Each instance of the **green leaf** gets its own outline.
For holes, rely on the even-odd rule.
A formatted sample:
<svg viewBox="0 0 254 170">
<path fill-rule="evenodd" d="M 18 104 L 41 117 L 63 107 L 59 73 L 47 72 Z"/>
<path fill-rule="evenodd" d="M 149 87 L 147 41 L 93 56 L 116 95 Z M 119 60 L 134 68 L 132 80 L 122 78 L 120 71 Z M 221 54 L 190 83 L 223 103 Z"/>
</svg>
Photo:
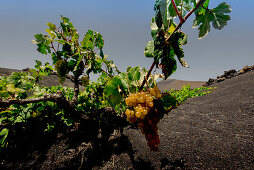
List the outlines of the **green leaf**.
<svg viewBox="0 0 254 170">
<path fill-rule="evenodd" d="M 162 17 L 163 24 L 166 25 L 167 21 L 167 0 L 161 0 L 160 5 L 160 9 Z"/>
<path fill-rule="evenodd" d="M 62 50 L 63 50 L 65 57 L 67 55 L 68 58 L 71 54 L 72 56 L 72 46 L 68 43 L 64 43 L 66 44 L 63 44 Z"/>
<path fill-rule="evenodd" d="M 160 34 L 162 33 L 160 31 L 159 33 L 156 37 L 154 41 L 154 60 L 156 64 L 157 67 L 159 63 L 159 59 L 163 57 L 165 54 L 164 55 L 165 50 L 164 46 L 165 48 L 166 44 L 164 34 Z"/>
<path fill-rule="evenodd" d="M 154 7 L 154 11 L 158 10 L 160 6 L 161 0 L 156 0 L 155 3 Z"/>
<path fill-rule="evenodd" d="M 115 105 L 119 104 L 121 102 L 122 98 L 122 97 L 119 91 L 120 88 L 123 87 L 123 84 L 120 78 L 116 77 L 113 77 L 111 81 L 110 80 L 104 90 L 104 94 L 109 97 L 110 97 L 110 102 Z"/>
<path fill-rule="evenodd" d="M 69 71 L 73 71 L 76 64 L 76 61 L 72 60 L 71 59 L 68 63 L 68 69 Z"/>
<path fill-rule="evenodd" d="M 188 64 L 183 60 L 184 54 L 182 47 L 181 49 L 182 44 L 186 44 L 187 42 L 187 35 L 182 32 L 178 31 L 180 32 L 176 32 L 172 37 L 171 45 L 173 48 L 175 54 L 177 55 L 178 59 L 182 66 L 188 68 Z"/>
<path fill-rule="evenodd" d="M 132 83 L 132 81 L 136 81 L 140 80 L 140 76 L 141 76 L 139 69 L 140 71 L 140 67 L 136 66 L 138 67 L 131 68 L 129 69 L 128 74 L 128 78 Z"/>
<path fill-rule="evenodd" d="M 104 58 L 104 54 L 102 48 L 100 48 L 100 56 L 103 60 Z"/>
<path fill-rule="evenodd" d="M 53 65 L 54 64 L 61 58 L 57 56 L 55 52 L 52 52 L 51 55 L 53 61 Z"/>
<path fill-rule="evenodd" d="M 200 14 L 196 14 L 196 18 L 193 23 L 193 28 L 200 26 L 199 27 L 199 39 L 200 39 L 206 36 L 210 31 L 210 22 L 212 22 L 213 27 L 220 30 L 226 26 L 228 21 L 230 20 L 230 16 L 229 15 L 225 15 L 225 13 L 230 13 L 231 11 L 231 7 L 224 2 L 224 3 L 219 4 L 216 8 L 209 10 L 211 9 L 206 10 L 205 15 L 204 13 Z"/>
<path fill-rule="evenodd" d="M 177 67 L 177 64 L 175 59 L 171 57 L 165 57 L 163 58 L 162 59 L 160 65 L 160 66 L 165 77 L 166 80 L 171 74 L 172 74 L 176 71 Z"/>
<path fill-rule="evenodd" d="M 94 37 L 95 39 L 94 34 L 92 30 L 88 30 L 86 34 L 85 33 L 85 37 L 84 37 L 82 42 L 81 43 L 82 47 L 85 49 L 94 49 Z"/>
<path fill-rule="evenodd" d="M 211 10 L 213 11 L 213 12 L 219 15 L 219 14 L 230 13 L 231 11 L 231 6 L 229 5 L 225 2 L 224 2 L 220 4 L 215 8 Z"/>
<path fill-rule="evenodd" d="M 144 53 L 145 56 L 148 57 L 153 58 L 154 56 L 154 41 L 149 41 L 146 45 Z"/>
<path fill-rule="evenodd" d="M 212 22 L 214 28 L 217 29 L 221 30 L 223 27 L 227 25 L 227 21 L 231 20 L 229 15 L 224 15 L 224 13 L 230 13 L 231 11 L 231 6 L 226 4 L 224 1 L 223 3 L 219 4 L 216 8 L 212 9 L 213 14 L 214 18 Z"/>
<path fill-rule="evenodd" d="M 193 23 L 193 28 L 198 27 L 199 25 L 198 31 L 199 29 L 199 36 L 198 34 L 199 39 L 203 38 L 204 37 L 208 34 L 209 31 L 210 33 L 210 22 L 212 21 L 213 17 L 211 14 L 211 11 L 209 11 L 205 14 L 207 15 L 196 15 L 196 18 Z"/>
<path fill-rule="evenodd" d="M 156 12 L 155 17 L 155 21 L 158 28 L 161 28 L 163 23 L 162 19 L 162 15 L 160 10 L 159 8 Z"/>
<path fill-rule="evenodd" d="M 200 8 L 199 7 L 198 14 L 201 15 L 205 15 L 205 14 L 208 9 L 209 4 L 210 0 L 206 0 Z"/>
<path fill-rule="evenodd" d="M 38 45 L 37 51 L 43 54 L 46 54 L 47 56 L 47 53 L 51 53 L 50 47 L 48 45 L 44 44 L 38 44 L 37 47 Z"/>
<path fill-rule="evenodd" d="M 50 29 L 46 29 L 46 31 L 51 38 L 54 39 L 57 37 L 56 33 Z"/>
<path fill-rule="evenodd" d="M 100 33 L 96 33 L 95 38 L 95 44 L 94 45 L 100 49 L 103 48 L 104 44 L 104 41 L 102 35 Z"/>
<path fill-rule="evenodd" d="M 70 21 L 69 18 L 65 17 L 64 18 L 61 14 L 61 19 L 64 23 L 68 23 Z"/>
<path fill-rule="evenodd" d="M 156 30 L 157 33 L 158 28 L 155 21 L 155 18 L 153 17 L 150 23 L 150 26 L 151 30 Z"/>
<path fill-rule="evenodd" d="M 52 23 L 47 23 L 47 25 L 50 29 L 50 30 L 54 31 L 56 29 L 56 25 Z"/>
<path fill-rule="evenodd" d="M 36 44 L 38 48 L 37 47 L 37 51 L 38 51 L 43 54 L 51 53 L 50 46 L 49 47 L 50 42 L 47 40 L 47 36 L 45 35 L 40 34 L 36 34 L 33 36 L 37 39 L 36 40 L 32 40 L 32 43 Z"/>
<path fill-rule="evenodd" d="M 7 145 L 6 138 L 8 137 L 9 129 L 5 128 L 1 130 L 0 135 L 0 143 L 1 147 L 5 147 Z"/>
<path fill-rule="evenodd" d="M 168 33 L 171 34 L 172 34 L 175 29 L 177 26 L 174 22 L 173 19 L 170 19 Z"/>
<path fill-rule="evenodd" d="M 37 45 L 38 44 L 44 43 L 46 39 L 45 39 L 44 35 L 40 34 L 36 34 L 33 36 L 37 39 L 32 41 L 32 42 Z"/>
</svg>

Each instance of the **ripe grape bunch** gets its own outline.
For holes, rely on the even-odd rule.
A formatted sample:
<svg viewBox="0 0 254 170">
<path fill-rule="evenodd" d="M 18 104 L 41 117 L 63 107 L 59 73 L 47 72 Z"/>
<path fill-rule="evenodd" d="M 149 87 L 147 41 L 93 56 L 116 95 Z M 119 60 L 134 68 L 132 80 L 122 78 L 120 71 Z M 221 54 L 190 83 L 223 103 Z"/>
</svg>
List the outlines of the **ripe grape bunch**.
<svg viewBox="0 0 254 170">
<path fill-rule="evenodd" d="M 154 107 L 154 100 L 156 99 L 160 99 L 161 97 L 161 93 L 157 86 L 153 87 L 155 88 L 150 88 L 148 92 L 146 92 L 142 91 L 134 94 L 130 94 L 125 100 L 126 104 L 129 108 L 125 112 L 127 119 L 130 123 L 138 122 L 138 125 L 141 131 L 145 136 L 148 142 L 149 143 L 147 143 L 151 151 L 156 151 L 158 150 L 158 146 L 160 142 L 158 132 L 157 134 L 158 130 L 159 115 L 157 111 Z"/>
</svg>

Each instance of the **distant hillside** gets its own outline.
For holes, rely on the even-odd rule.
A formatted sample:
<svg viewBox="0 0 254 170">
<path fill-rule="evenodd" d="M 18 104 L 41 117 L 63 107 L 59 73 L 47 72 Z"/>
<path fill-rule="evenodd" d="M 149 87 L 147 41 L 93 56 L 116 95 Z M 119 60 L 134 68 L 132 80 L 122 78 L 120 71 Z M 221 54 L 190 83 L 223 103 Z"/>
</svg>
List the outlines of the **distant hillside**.
<svg viewBox="0 0 254 170">
<path fill-rule="evenodd" d="M 186 81 L 182 80 L 170 79 L 166 79 L 168 80 L 163 80 L 159 82 L 158 81 L 158 86 L 161 91 L 165 91 L 166 90 L 170 91 L 172 89 L 181 89 L 183 85 L 190 85 L 192 89 L 200 87 L 202 87 L 205 82 L 206 81 Z"/>
</svg>

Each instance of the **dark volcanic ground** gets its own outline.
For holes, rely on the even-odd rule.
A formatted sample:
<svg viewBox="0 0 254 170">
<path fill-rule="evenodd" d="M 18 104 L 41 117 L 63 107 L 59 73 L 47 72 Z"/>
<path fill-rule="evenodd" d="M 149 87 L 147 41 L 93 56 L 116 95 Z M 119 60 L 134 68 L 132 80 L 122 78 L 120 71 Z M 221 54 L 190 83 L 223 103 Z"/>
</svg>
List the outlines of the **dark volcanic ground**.
<svg viewBox="0 0 254 170">
<path fill-rule="evenodd" d="M 142 163 L 143 167 L 151 167 L 151 169 L 158 169 L 180 167 L 190 169 L 213 169 L 217 168 L 222 169 L 254 169 L 254 72 L 252 71 L 217 84 L 213 85 L 218 87 L 214 92 L 208 95 L 189 99 L 183 104 L 177 108 L 171 111 L 168 115 L 163 118 L 159 124 L 159 133 L 161 141 L 159 152 L 150 152 L 146 144 L 146 140 L 139 131 L 131 129 L 125 129 L 124 134 L 128 136 L 131 142 L 134 152 L 134 160 Z M 121 166 L 126 160 L 119 159 L 119 167 L 114 167 L 117 169 L 125 168 Z M 139 166 L 132 163 L 127 162 L 123 165 L 131 166 L 136 169 Z"/>
</svg>

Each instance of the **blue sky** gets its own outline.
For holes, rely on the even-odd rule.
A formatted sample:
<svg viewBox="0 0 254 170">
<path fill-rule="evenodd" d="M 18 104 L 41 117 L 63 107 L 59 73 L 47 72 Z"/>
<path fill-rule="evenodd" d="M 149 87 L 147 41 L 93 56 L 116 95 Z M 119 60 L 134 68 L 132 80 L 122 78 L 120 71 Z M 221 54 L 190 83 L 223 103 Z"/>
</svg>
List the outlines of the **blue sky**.
<svg viewBox="0 0 254 170">
<path fill-rule="evenodd" d="M 119 69 L 123 72 L 129 66 L 140 66 L 148 69 L 152 63 L 152 60 L 144 57 L 144 49 L 147 42 L 151 40 L 149 23 L 154 14 L 153 7 L 155 0 L 130 0 L 126 1 L 120 0 L 52 0 L 46 0 L 42 1 L 34 0 L 0 0 L 0 67 L 21 69 L 34 66 L 34 60 L 40 60 L 44 62 L 51 60 L 50 56 L 41 55 L 36 50 L 36 46 L 30 42 L 34 39 L 33 35 L 39 33 L 45 33 L 46 23 L 51 22 L 57 24 L 59 23 L 61 14 L 71 19 L 74 25 L 78 30 L 81 36 L 90 28 L 102 34 L 105 41 L 104 53 L 109 55 L 110 59 L 114 60 Z M 208 36 L 198 41 L 198 33 L 197 29 L 191 29 L 193 18 L 191 18 L 183 25 L 182 30 L 188 34 L 188 44 L 184 46 L 185 58 L 191 68 L 188 69 L 184 68 L 179 64 L 176 72 L 170 78 L 185 80 L 201 80 L 205 81 L 209 78 L 214 78 L 218 75 L 223 74 L 223 71 L 231 69 L 239 69 L 246 65 L 254 65 L 254 45 L 253 41 L 254 37 L 253 31 L 254 25 L 254 12 L 253 8 L 254 4 L 254 0 L 223 0 L 210 0 L 212 8 L 225 1 L 232 6 L 231 20 L 225 28 L 221 31 L 212 29 Z"/>
</svg>

